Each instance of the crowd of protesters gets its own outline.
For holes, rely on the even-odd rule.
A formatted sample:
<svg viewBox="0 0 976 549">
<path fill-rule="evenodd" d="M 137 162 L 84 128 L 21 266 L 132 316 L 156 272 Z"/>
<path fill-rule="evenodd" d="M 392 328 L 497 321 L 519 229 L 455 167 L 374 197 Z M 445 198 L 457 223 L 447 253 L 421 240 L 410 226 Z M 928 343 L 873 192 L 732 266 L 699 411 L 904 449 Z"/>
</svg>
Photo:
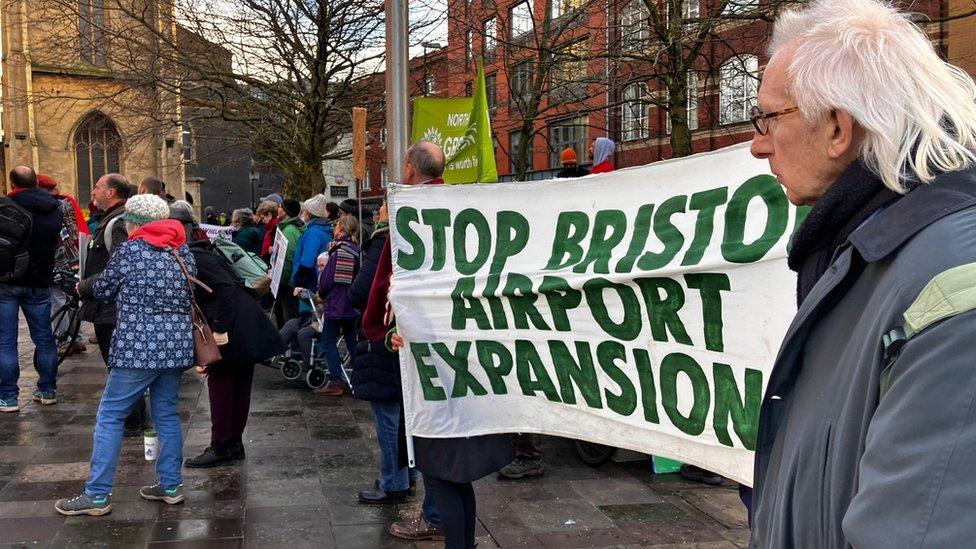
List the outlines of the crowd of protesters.
<svg viewBox="0 0 976 549">
<path fill-rule="evenodd" d="M 972 285 L 976 191 L 976 86 L 969 77 L 939 60 L 926 36 L 902 14 L 874 0 L 821 0 L 785 13 L 776 22 L 771 53 L 753 113 L 753 156 L 767 160 L 792 203 L 814 207 L 792 240 L 788 265 L 798 272 L 799 323 L 787 335 L 764 397 L 756 441 L 755 506 L 747 489 L 753 547 L 966 546 L 976 533 L 964 515 L 974 502 L 969 458 L 976 449 L 972 411 L 974 372 L 966 350 L 976 321 Z M 398 350 L 404 347 L 389 300 L 393 264 L 387 205 L 366 213 L 354 199 L 335 204 L 319 193 L 300 202 L 274 193 L 230 215 L 206 209 L 204 223 L 233 225 L 232 243 L 255 257 L 270 261 L 277 231 L 285 237 L 284 265 L 275 300 L 264 298 L 245 286 L 202 229 L 191 205 L 168 194 L 162 180 L 148 177 L 134 187 L 120 174 L 104 174 L 95 185 L 88 221 L 73 198 L 58 192 L 56 180 L 20 165 L 9 172 L 11 191 L 0 204 L 0 378 L 0 412 L 18 412 L 17 314 L 23 310 L 34 345 L 38 382 L 31 398 L 43 406 L 57 403 L 57 353 L 50 309 L 67 298 L 54 273 L 80 267 L 81 318 L 90 323 L 109 374 L 95 421 L 90 475 L 82 493 L 55 503 L 59 514 L 109 514 L 114 476 L 123 437 L 146 427 L 144 393 L 150 393 L 152 420 L 160 440 L 156 482 L 139 490 L 142 497 L 175 505 L 185 500 L 181 468 L 231 465 L 245 457 L 244 438 L 255 365 L 292 349 L 306 364 L 321 359 L 328 369 L 327 383 L 313 392 L 320 398 L 351 396 L 370 402 L 380 454 L 379 479 L 357 495 L 363 505 L 404 503 L 421 477 L 425 488 L 420 516 L 390 525 L 392 535 L 411 540 L 443 540 L 449 549 L 475 547 L 476 503 L 472 482 L 492 473 L 515 479 L 545 474 L 539 436 L 513 434 L 441 439 L 413 438 L 416 468 L 408 468 Z M 178 390 L 183 372 L 192 367 L 207 379 L 211 411 L 211 445 L 199 455 L 183 460 Z M 445 155 L 437 145 L 422 140 L 408 149 L 400 182 L 409 185 L 442 185 Z M 614 171 L 614 142 L 601 136 L 588 149 L 593 168 L 582 168 L 575 150 L 562 150 L 560 179 Z M 889 330 L 907 320 L 920 292 L 933 287 L 942 292 L 924 302 L 927 325 Z M 201 366 L 195 356 L 200 333 L 219 347 L 220 359 Z M 714 485 L 718 475 L 689 467 L 681 474 Z M 84 265 L 79 265 L 78 241 L 81 234 L 91 234 Z M 878 105 L 901 105 L 898 116 L 880 117 Z M 905 70 L 891 78 L 876 69 L 887 62 Z M 344 341 L 350 372 L 342 364 L 339 338 Z M 69 351 L 84 352 L 84 345 L 72 343 Z"/>
</svg>

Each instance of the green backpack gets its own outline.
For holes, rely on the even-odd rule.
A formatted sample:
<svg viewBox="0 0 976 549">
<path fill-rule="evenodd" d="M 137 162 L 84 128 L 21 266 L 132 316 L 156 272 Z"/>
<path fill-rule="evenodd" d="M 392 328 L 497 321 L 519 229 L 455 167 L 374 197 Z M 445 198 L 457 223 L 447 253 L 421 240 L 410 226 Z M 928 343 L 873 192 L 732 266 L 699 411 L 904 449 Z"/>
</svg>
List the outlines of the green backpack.
<svg viewBox="0 0 976 549">
<path fill-rule="evenodd" d="M 224 238 L 216 238 L 213 242 L 213 248 L 217 255 L 224 260 L 227 266 L 237 279 L 239 283 L 249 291 L 256 298 L 262 298 L 270 289 L 271 280 L 269 274 L 269 267 L 260 256 L 245 250 L 232 241 Z"/>
</svg>

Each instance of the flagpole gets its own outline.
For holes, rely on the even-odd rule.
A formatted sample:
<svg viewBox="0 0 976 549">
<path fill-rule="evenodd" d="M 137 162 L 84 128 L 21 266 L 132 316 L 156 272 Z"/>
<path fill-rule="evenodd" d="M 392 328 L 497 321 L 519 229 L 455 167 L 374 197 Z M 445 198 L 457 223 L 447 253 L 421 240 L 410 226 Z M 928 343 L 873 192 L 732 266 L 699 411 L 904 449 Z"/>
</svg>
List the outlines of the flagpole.
<svg viewBox="0 0 976 549">
<path fill-rule="evenodd" d="M 401 170 L 409 139 L 409 126 L 408 119 L 409 107 L 407 86 L 409 77 L 408 52 L 408 7 L 407 0 L 386 0 L 386 69 L 385 74 L 386 96 L 386 127 L 387 131 L 386 158 L 387 182 L 398 182 L 402 175 Z"/>
</svg>

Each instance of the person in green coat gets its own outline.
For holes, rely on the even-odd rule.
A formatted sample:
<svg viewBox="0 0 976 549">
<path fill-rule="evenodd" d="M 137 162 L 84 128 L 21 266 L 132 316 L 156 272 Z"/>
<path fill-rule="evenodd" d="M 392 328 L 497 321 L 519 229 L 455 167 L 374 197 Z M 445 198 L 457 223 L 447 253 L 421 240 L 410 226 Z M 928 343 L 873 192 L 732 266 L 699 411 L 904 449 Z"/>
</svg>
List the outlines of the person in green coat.
<svg viewBox="0 0 976 549">
<path fill-rule="evenodd" d="M 232 215 L 232 225 L 236 227 L 231 240 L 245 250 L 259 256 L 264 234 L 264 229 L 263 224 L 256 222 L 253 215 L 253 211 L 249 208 L 235 209 Z"/>
<path fill-rule="evenodd" d="M 293 294 L 293 288 L 290 282 L 290 274 L 293 269 L 295 249 L 305 229 L 305 225 L 300 215 L 301 211 L 301 205 L 297 200 L 285 199 L 281 208 L 285 211 L 285 218 L 277 225 L 288 241 L 288 245 L 283 266 L 281 280 L 274 307 L 275 320 L 279 328 L 290 319 L 298 316 L 299 300 Z"/>
</svg>

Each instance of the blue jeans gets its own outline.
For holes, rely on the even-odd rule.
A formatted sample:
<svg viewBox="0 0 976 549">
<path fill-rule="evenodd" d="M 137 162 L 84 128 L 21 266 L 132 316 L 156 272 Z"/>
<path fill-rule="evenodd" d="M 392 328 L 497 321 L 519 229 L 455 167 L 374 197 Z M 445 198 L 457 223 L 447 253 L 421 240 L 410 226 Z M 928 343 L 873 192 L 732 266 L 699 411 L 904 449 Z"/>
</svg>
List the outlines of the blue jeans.
<svg viewBox="0 0 976 549">
<path fill-rule="evenodd" d="M 398 469 L 398 428 L 400 413 L 400 401 L 371 401 L 371 405 L 377 439 L 380 448 L 381 468 L 380 489 L 386 492 L 408 490 L 411 478 L 407 468 Z"/>
<path fill-rule="evenodd" d="M 153 369 L 111 368 L 96 417 L 90 476 L 85 486 L 85 493 L 93 497 L 111 493 L 122 441 L 125 420 L 134 406 L 142 397 L 148 387 L 150 394 L 151 411 L 159 442 L 159 451 L 156 463 L 156 471 L 163 488 L 172 488 L 182 484 L 182 429 L 178 410 L 181 369 Z"/>
<path fill-rule="evenodd" d="M 338 341 L 340 330 L 343 334 L 347 349 L 350 355 L 350 359 L 354 360 L 357 343 L 356 322 L 355 318 L 347 319 L 324 319 L 319 348 L 326 361 L 330 379 L 337 381 L 344 379 L 338 347 Z"/>
<path fill-rule="evenodd" d="M 425 493 L 422 505 L 422 515 L 425 521 L 430 525 L 440 530 L 443 530 L 443 522 L 435 504 L 434 499 L 425 481 Z"/>
<path fill-rule="evenodd" d="M 19 310 L 23 311 L 35 349 L 34 365 L 39 375 L 38 389 L 44 392 L 53 392 L 56 388 L 57 364 L 57 352 L 51 324 L 51 296 L 49 287 L 31 287 L 0 284 L 0 399 L 9 401 L 18 399 L 19 394 L 18 383 L 20 372 L 18 357 Z"/>
</svg>

